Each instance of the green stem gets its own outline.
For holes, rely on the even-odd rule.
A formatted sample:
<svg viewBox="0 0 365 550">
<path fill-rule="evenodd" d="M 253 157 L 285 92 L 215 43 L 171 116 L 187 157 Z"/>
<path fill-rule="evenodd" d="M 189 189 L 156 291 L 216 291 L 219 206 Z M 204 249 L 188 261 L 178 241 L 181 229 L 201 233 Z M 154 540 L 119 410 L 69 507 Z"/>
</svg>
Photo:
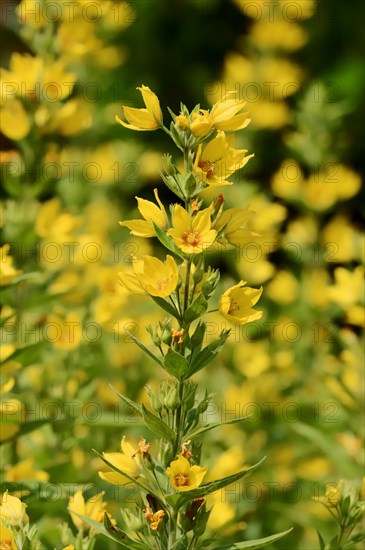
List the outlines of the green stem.
<svg viewBox="0 0 365 550">
<path fill-rule="evenodd" d="M 189 305 L 189 286 L 190 280 L 191 266 L 192 260 L 190 257 L 187 261 L 186 270 L 185 282 L 184 291 L 184 315 Z"/>
</svg>

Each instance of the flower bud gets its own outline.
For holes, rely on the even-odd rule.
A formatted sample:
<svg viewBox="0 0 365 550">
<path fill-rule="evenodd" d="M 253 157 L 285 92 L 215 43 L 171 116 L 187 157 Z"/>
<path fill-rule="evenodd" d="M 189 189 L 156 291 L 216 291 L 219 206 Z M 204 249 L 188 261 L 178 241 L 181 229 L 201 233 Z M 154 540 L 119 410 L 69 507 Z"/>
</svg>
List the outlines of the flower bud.
<svg viewBox="0 0 365 550">
<path fill-rule="evenodd" d="M 178 390 L 176 386 L 172 386 L 165 399 L 165 406 L 170 410 L 176 410 L 180 403 L 179 393 Z"/>
<path fill-rule="evenodd" d="M 209 269 L 207 277 L 202 286 L 202 292 L 204 296 L 204 297 L 208 299 L 214 291 L 218 283 L 220 276 L 219 270 L 211 270 Z"/>
<path fill-rule="evenodd" d="M 164 324 L 160 323 L 161 331 L 161 339 L 164 344 L 169 345 L 171 344 L 172 338 L 172 331 L 170 321 L 168 321 Z"/>
<path fill-rule="evenodd" d="M 123 508 L 120 510 L 123 521 L 128 531 L 136 531 L 138 532 L 143 526 L 142 522 L 140 517 L 134 514 L 131 510 L 126 508 Z"/>
<path fill-rule="evenodd" d="M 168 154 L 164 154 L 162 158 L 163 168 L 167 175 L 170 176 L 174 176 L 176 173 L 176 169 L 172 161 L 172 156 Z"/>
</svg>

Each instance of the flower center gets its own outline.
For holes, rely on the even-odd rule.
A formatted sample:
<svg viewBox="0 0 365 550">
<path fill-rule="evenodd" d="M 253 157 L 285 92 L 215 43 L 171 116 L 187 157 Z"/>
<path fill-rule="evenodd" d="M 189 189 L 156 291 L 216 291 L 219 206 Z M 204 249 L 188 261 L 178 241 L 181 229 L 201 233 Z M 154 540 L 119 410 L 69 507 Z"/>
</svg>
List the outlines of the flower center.
<svg viewBox="0 0 365 550">
<path fill-rule="evenodd" d="M 192 230 L 184 232 L 182 237 L 185 244 L 195 246 L 199 245 L 199 244 L 201 240 L 199 235 L 197 231 L 195 230 Z"/>
<path fill-rule="evenodd" d="M 181 472 L 174 477 L 175 485 L 178 487 L 184 487 L 189 486 L 189 477 Z"/>
<path fill-rule="evenodd" d="M 235 303 L 232 299 L 231 301 L 230 308 L 229 307 L 228 314 L 232 314 L 235 311 L 240 309 L 240 307 L 236 301 Z"/>
<path fill-rule="evenodd" d="M 216 168 L 215 164 L 214 164 L 209 161 L 202 161 L 197 165 L 203 170 L 201 171 L 205 172 L 208 178 L 213 176 L 214 170 L 215 172 Z"/>
<path fill-rule="evenodd" d="M 158 291 L 163 291 L 168 282 L 168 278 L 157 281 L 156 286 Z"/>
<path fill-rule="evenodd" d="M 3 540 L 1 541 L 0 542 L 0 550 L 11 550 L 12 548 L 12 544 L 11 540 Z"/>
</svg>

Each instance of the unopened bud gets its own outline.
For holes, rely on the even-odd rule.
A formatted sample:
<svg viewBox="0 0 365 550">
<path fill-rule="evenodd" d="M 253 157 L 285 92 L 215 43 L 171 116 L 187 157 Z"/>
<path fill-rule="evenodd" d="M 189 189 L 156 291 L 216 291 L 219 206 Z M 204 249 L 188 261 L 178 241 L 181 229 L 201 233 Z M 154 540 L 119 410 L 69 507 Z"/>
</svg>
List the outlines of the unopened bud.
<svg viewBox="0 0 365 550">
<path fill-rule="evenodd" d="M 166 397 L 164 402 L 166 407 L 170 410 L 174 410 L 178 408 L 180 401 L 178 390 L 176 386 L 173 386 L 170 390 Z"/>
</svg>

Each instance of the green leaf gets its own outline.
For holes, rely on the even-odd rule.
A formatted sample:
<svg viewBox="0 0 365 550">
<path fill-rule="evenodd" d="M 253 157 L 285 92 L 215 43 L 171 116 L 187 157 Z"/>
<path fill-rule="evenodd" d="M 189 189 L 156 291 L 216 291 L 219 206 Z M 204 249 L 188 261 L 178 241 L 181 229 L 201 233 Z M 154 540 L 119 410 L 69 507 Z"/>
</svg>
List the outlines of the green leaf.
<svg viewBox="0 0 365 550">
<path fill-rule="evenodd" d="M 181 319 L 180 315 L 178 311 L 172 304 L 160 297 L 154 296 L 153 297 L 150 293 L 149 295 L 154 302 L 167 312 L 172 315 L 177 319 L 179 320 Z"/>
<path fill-rule="evenodd" d="M 201 346 L 202 343 L 205 335 L 206 329 L 206 324 L 205 322 L 200 320 L 192 336 L 191 337 L 191 344 L 194 348 L 195 347 Z"/>
<path fill-rule="evenodd" d="M 249 541 L 235 543 L 225 546 L 215 547 L 214 550 L 230 550 L 253 549 L 261 549 L 261 548 L 279 540 L 287 535 L 291 532 L 293 528 L 291 528 L 283 532 L 260 539 L 253 540 Z"/>
<path fill-rule="evenodd" d="M 187 374 L 188 370 L 188 360 L 170 347 L 164 358 L 163 366 L 169 374 L 176 377 L 179 380 Z"/>
<path fill-rule="evenodd" d="M 26 361 L 26 364 L 29 364 L 38 358 L 38 352 L 40 352 L 41 348 L 44 344 L 44 340 L 40 342 L 37 342 L 23 347 L 16 350 L 10 355 L 1 361 L 0 365 L 7 363 L 16 359 L 22 361 L 20 362 Z"/>
<path fill-rule="evenodd" d="M 208 424 L 200 427 L 194 431 L 185 435 L 184 437 L 186 440 L 189 439 L 193 439 L 201 436 L 208 431 L 217 427 L 223 426 L 224 425 L 233 424 L 241 422 L 245 420 L 250 416 L 252 415 L 248 415 L 248 416 L 241 417 L 236 419 L 232 419 L 227 421 Z"/>
<path fill-rule="evenodd" d="M 119 392 L 114 388 L 112 384 L 109 384 L 109 385 L 115 394 L 123 401 L 134 410 L 139 414 L 142 415 L 142 410 L 141 406 L 136 403 L 135 402 Z"/>
<path fill-rule="evenodd" d="M 25 273 L 20 275 L 16 277 L 9 283 L 5 285 L 2 285 L 2 290 L 4 290 L 9 287 L 14 286 L 22 282 L 27 280 L 37 278 L 40 274 L 41 276 L 41 272 L 28 272 L 30 273 Z"/>
<path fill-rule="evenodd" d="M 325 542 L 323 538 L 318 530 L 316 530 L 317 532 L 318 537 L 320 546 L 320 550 L 325 550 Z"/>
<path fill-rule="evenodd" d="M 208 307 L 208 303 L 203 294 L 201 293 L 195 299 L 188 308 L 185 313 L 185 322 L 189 324 L 196 319 L 203 315 L 206 311 Z"/>
<path fill-rule="evenodd" d="M 183 259 L 185 259 L 185 257 L 181 251 L 176 247 L 172 238 L 166 234 L 166 232 L 153 222 L 154 227 L 156 235 L 161 244 L 176 255 Z"/>
<path fill-rule="evenodd" d="M 109 533 L 103 524 L 96 521 L 88 517 L 78 513 L 68 508 L 71 515 L 73 514 L 80 518 L 86 523 L 92 527 L 98 532 L 111 539 L 118 542 L 121 546 L 127 549 L 145 550 L 147 547 L 141 543 L 135 541 L 126 536 L 126 540 L 124 543 L 121 538 L 119 539 Z M 138 545 L 140 546 L 133 546 L 132 543 Z"/>
<path fill-rule="evenodd" d="M 215 358 L 218 354 L 222 348 L 229 335 L 230 331 L 223 330 L 219 338 L 211 343 L 196 354 L 192 355 L 191 359 L 188 373 L 189 377 L 191 376 L 203 368 Z"/>
<path fill-rule="evenodd" d="M 143 419 L 148 428 L 154 433 L 160 437 L 164 439 L 172 442 L 177 438 L 175 433 L 166 422 L 150 411 L 142 404 Z"/>
<path fill-rule="evenodd" d="M 161 360 L 156 356 L 143 344 L 131 333 L 128 330 L 124 329 L 125 331 L 135 344 L 141 349 L 156 362 L 161 366 L 163 366 L 163 364 Z"/>
<path fill-rule="evenodd" d="M 126 547 L 135 550 L 143 550 L 150 548 L 144 544 L 140 542 L 135 540 L 122 530 L 116 526 L 113 525 L 107 513 L 104 513 L 104 526 L 108 534 L 116 541 Z"/>
<path fill-rule="evenodd" d="M 196 489 L 187 492 L 170 494 L 166 496 L 166 501 L 172 506 L 177 509 L 192 500 L 203 497 L 229 485 L 245 477 L 254 471 L 267 457 L 263 457 L 258 463 L 246 469 L 221 479 L 210 482 L 202 485 Z"/>
</svg>

